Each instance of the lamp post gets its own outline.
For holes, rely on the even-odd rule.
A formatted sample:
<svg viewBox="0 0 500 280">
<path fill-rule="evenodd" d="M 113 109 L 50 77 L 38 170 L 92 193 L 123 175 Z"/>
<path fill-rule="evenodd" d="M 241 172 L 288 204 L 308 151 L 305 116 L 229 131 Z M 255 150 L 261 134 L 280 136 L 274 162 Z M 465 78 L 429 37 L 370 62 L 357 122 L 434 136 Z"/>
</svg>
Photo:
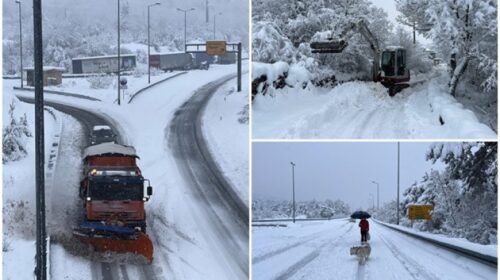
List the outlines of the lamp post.
<svg viewBox="0 0 500 280">
<path fill-rule="evenodd" d="M 121 67 L 120 48 L 120 0 L 117 0 L 117 32 L 118 30 L 117 37 L 117 44 L 118 48 L 117 57 L 118 62 L 117 67 L 117 87 L 118 95 L 117 102 L 119 106 L 120 104 L 120 88 L 121 90 L 120 83 L 120 73 Z"/>
<path fill-rule="evenodd" d="M 379 183 L 375 181 L 372 181 L 372 183 L 377 185 L 377 210 L 379 210 Z"/>
<path fill-rule="evenodd" d="M 397 155 L 398 159 L 397 160 L 397 202 L 396 206 L 397 208 L 397 225 L 399 225 L 399 197 L 400 179 L 400 142 L 398 142 L 397 148 L 398 146 L 397 152 L 398 150 Z"/>
<path fill-rule="evenodd" d="M 294 172 L 294 168 L 296 164 L 292 162 L 290 162 L 290 163 L 292 167 L 292 195 L 293 203 L 292 207 L 293 219 L 293 223 L 295 223 L 295 189 Z"/>
<path fill-rule="evenodd" d="M 213 25 L 213 40 L 215 40 L 216 36 L 216 23 L 215 25 L 216 21 L 215 20 L 217 15 L 222 15 L 222 13 L 220 12 L 216 14 L 214 14 Z"/>
<path fill-rule="evenodd" d="M 23 60 L 22 41 L 22 25 L 21 14 L 22 16 L 21 9 L 21 1 L 19 0 L 14 1 L 18 4 L 19 10 L 19 27 L 20 33 L 19 31 L 20 41 L 20 66 L 21 84 L 21 88 L 23 88 Z"/>
<path fill-rule="evenodd" d="M 371 193 L 369 193 L 369 197 L 371 198 L 372 204 L 372 210 L 374 207 L 374 195 Z"/>
<path fill-rule="evenodd" d="M 187 19 L 186 21 L 187 16 L 187 12 L 192 11 L 196 10 L 195 9 L 195 8 L 188 9 L 186 10 L 178 8 L 176 9 L 179 11 L 184 12 L 184 43 L 186 47 L 186 37 Z"/>
<path fill-rule="evenodd" d="M 160 5 L 160 3 L 155 3 L 147 6 L 148 8 L 148 43 L 148 85 L 150 82 L 150 8 L 153 6 Z"/>
</svg>

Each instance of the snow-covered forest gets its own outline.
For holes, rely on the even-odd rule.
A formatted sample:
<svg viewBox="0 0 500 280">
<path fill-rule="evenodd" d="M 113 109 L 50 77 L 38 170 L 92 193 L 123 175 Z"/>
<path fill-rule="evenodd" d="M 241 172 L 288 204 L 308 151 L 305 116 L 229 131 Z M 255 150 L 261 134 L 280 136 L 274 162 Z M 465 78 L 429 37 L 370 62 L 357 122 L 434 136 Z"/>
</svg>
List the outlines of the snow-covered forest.
<svg viewBox="0 0 500 280">
<path fill-rule="evenodd" d="M 351 214 L 349 205 L 341 200 L 337 200 L 333 201 L 329 199 L 322 201 L 313 200 L 309 201 L 296 201 L 296 218 L 329 218 L 346 217 Z M 252 211 L 253 219 L 257 220 L 260 219 L 279 219 L 292 218 L 293 205 L 291 201 L 263 200 L 254 199 L 252 203 Z"/>
<path fill-rule="evenodd" d="M 489 0 L 426 0 L 422 1 L 404 0 L 394 0 L 393 4 L 398 12 L 396 21 L 392 21 L 385 10 L 373 1 L 367 0 L 324 0 L 320 1 L 302 0 L 254 0 L 252 13 L 253 25 L 252 35 L 253 73 L 252 93 L 256 99 L 263 95 L 274 96 L 281 93 L 288 93 L 282 88 L 304 88 L 303 92 L 318 92 L 319 87 L 334 87 L 340 83 L 358 80 L 371 81 L 373 54 L 369 43 L 358 31 L 348 29 L 354 23 L 364 21 L 378 42 L 381 49 L 391 46 L 400 46 L 406 49 L 407 67 L 410 71 L 411 77 L 410 83 L 417 81 L 424 83 L 439 78 L 441 85 L 445 80 L 448 86 L 438 89 L 432 89 L 452 96 L 467 109 L 473 111 L 481 121 L 496 131 L 497 83 L 497 1 Z M 348 46 L 340 53 L 330 54 L 312 53 L 311 42 L 330 38 L 347 40 Z M 420 39 L 414 39 L 417 34 Z"/>
<path fill-rule="evenodd" d="M 466 238 L 470 241 L 485 244 L 497 244 L 497 143 L 487 142 L 485 143 L 458 143 L 436 144 L 431 147 L 427 154 L 427 160 L 434 162 L 441 161 L 447 166 L 443 171 L 431 170 L 419 181 L 414 183 L 402 193 L 402 198 L 400 202 L 400 223 L 406 226 L 412 225 L 406 212 L 409 204 L 428 204 L 433 205 L 432 220 L 428 221 L 416 221 L 413 227 L 426 231 L 445 234 L 454 237 Z M 379 219 L 391 223 L 396 223 L 396 201 L 392 201 L 383 206 L 374 216 Z"/>
<path fill-rule="evenodd" d="M 43 2 L 44 63 L 48 65 L 60 66 L 70 70 L 71 58 L 90 56 L 117 54 L 117 2 L 93 0 L 87 1 L 64 1 L 48 0 Z M 249 4 L 245 1 L 231 1 L 209 0 L 209 18 L 206 22 L 206 1 L 158 1 L 162 5 L 151 7 L 150 15 L 152 51 L 162 52 L 184 50 L 184 13 L 177 10 L 195 8 L 187 13 L 187 42 L 202 42 L 213 39 L 214 14 L 216 23 L 216 38 L 234 42 L 241 41 L 243 46 L 248 46 L 248 21 L 246 16 Z M 147 63 L 147 6 L 150 2 L 122 0 L 120 21 L 122 49 L 123 53 L 137 53 L 138 63 Z M 18 5 L 13 1 L 6 1 L 3 5 L 3 74 L 16 74 L 19 70 L 19 22 Z M 33 33 L 32 8 L 29 1 L 22 1 L 23 53 L 24 66 L 32 66 L 33 56 Z"/>
</svg>

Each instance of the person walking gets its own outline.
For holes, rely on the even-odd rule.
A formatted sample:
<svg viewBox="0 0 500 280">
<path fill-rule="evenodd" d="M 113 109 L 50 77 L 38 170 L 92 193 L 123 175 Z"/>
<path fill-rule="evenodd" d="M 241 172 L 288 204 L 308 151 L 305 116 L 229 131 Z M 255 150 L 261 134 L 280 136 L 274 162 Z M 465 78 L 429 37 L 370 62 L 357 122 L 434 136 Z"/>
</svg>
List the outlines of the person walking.
<svg viewBox="0 0 500 280">
<path fill-rule="evenodd" d="M 359 225 L 361 233 L 361 242 L 367 242 L 367 236 L 369 229 L 369 224 L 366 218 L 362 218 L 360 222 L 359 221 Z"/>
</svg>

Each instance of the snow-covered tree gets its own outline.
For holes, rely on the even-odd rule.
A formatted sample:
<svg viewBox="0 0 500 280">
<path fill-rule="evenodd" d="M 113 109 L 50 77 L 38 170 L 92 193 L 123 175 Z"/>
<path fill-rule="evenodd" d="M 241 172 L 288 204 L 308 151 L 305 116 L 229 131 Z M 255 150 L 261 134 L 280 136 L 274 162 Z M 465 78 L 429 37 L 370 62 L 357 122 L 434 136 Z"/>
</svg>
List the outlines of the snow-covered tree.
<svg viewBox="0 0 500 280">
<path fill-rule="evenodd" d="M 497 144 L 492 142 L 484 143 L 460 143 L 438 144 L 431 146 L 427 154 L 427 159 L 433 162 L 442 161 L 447 167 L 442 171 L 432 171 L 424 176 L 421 182 L 414 184 L 403 193 L 402 203 L 406 209 L 409 204 L 433 204 L 432 220 L 424 223 L 417 223 L 417 227 L 423 230 L 435 231 L 453 236 L 466 238 L 471 241 L 486 244 L 497 243 L 496 237 L 497 229 Z M 408 219 L 405 216 L 406 225 Z"/>
<path fill-rule="evenodd" d="M 426 19 L 433 27 L 426 34 L 440 50 L 444 56 L 449 58 L 450 73 L 449 92 L 455 97 L 458 83 L 465 79 L 479 85 L 484 92 L 496 91 L 497 85 L 496 77 L 497 73 L 497 1 L 491 0 L 429 0 L 426 10 Z"/>
<path fill-rule="evenodd" d="M 27 150 L 26 146 L 28 137 L 32 137 L 32 135 L 28 125 L 27 118 L 25 114 L 18 119 L 16 119 L 15 112 L 15 102 L 13 99 L 9 106 L 9 116 L 8 125 L 4 126 L 3 131 L 3 162 L 15 161 L 19 160 L 23 158 L 27 155 Z"/>
</svg>

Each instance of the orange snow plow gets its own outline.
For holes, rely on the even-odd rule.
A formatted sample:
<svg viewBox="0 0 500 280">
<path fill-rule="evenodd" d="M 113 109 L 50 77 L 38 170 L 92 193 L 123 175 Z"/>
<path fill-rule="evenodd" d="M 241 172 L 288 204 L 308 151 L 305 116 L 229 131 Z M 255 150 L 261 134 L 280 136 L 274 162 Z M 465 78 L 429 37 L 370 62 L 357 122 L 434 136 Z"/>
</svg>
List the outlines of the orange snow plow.
<svg viewBox="0 0 500 280">
<path fill-rule="evenodd" d="M 145 203 L 151 198 L 152 190 L 148 180 L 143 177 L 139 168 L 136 163 L 137 155 L 133 147 L 110 143 L 104 143 L 88 147 L 84 150 L 84 176 L 80 184 L 80 194 L 85 212 L 83 222 L 73 231 L 73 235 L 84 244 L 91 245 L 96 252 L 103 252 L 103 257 L 113 257 L 128 262 L 151 263 L 153 259 L 153 246 L 152 242 L 146 233 L 146 216 Z"/>
<path fill-rule="evenodd" d="M 98 252 L 105 252 L 121 254 L 133 254 L 136 262 L 145 263 L 151 263 L 153 259 L 153 245 L 148 235 L 142 232 L 139 232 L 127 227 L 116 226 L 112 226 L 99 223 L 86 222 L 81 224 L 79 228 L 74 230 L 73 234 L 77 239 L 86 244 L 90 245 Z M 135 259 L 135 256 L 141 256 L 145 258 L 141 260 L 141 257 Z"/>
</svg>

